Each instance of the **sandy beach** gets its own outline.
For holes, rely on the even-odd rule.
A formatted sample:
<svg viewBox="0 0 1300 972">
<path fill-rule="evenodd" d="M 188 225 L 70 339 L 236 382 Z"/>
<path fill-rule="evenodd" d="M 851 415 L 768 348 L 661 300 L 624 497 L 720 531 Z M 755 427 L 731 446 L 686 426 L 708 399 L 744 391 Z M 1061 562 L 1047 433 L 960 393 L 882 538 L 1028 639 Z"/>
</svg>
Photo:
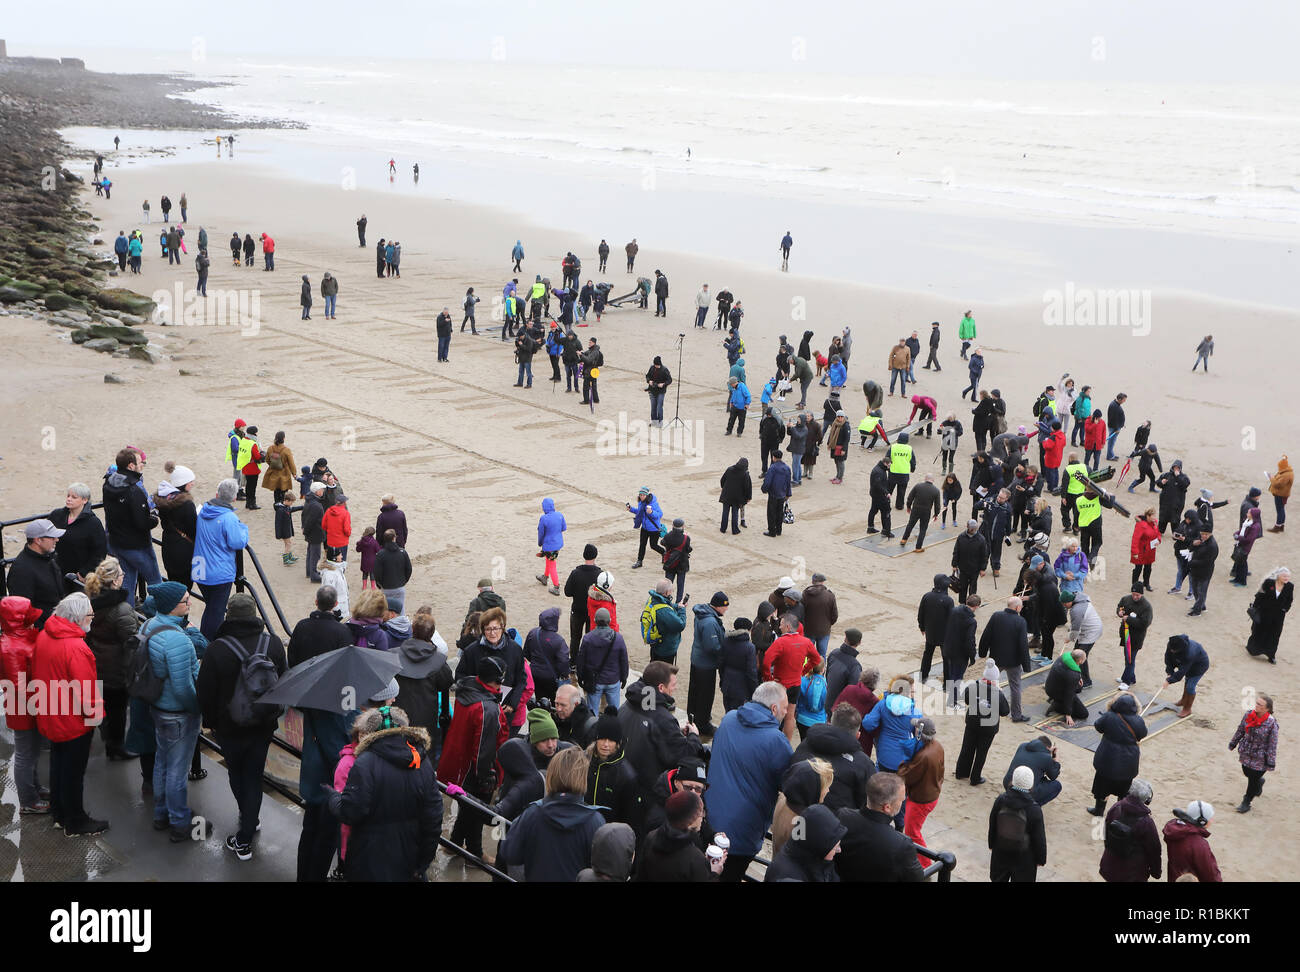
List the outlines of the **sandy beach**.
<svg viewBox="0 0 1300 972">
<path fill-rule="evenodd" d="M 942 321 L 941 374 L 918 370 L 919 390 L 965 423 L 956 469 L 965 485 L 974 444 L 967 405 L 952 397 L 968 382 L 956 330 L 963 309 L 973 308 L 987 365 L 981 387 L 1003 389 L 1010 428 L 1027 423 L 1035 394 L 1066 371 L 1093 388 L 1097 407 L 1126 390 L 1128 423 L 1115 449 L 1127 456 L 1135 427 L 1148 418 L 1165 464 L 1181 457 L 1195 490 L 1207 486 L 1230 504 L 1216 520 L 1221 555 L 1203 618 L 1186 618 L 1187 602 L 1165 594 L 1173 576 L 1171 545 L 1160 548 L 1153 577 L 1155 620 L 1139 662 L 1139 689 L 1159 687 L 1165 638 L 1185 631 L 1208 648 L 1213 662 L 1192 717 L 1143 745 L 1141 775 L 1154 783 L 1156 820 L 1197 797 L 1216 805 L 1212 843 L 1227 881 L 1289 880 L 1298 865 L 1295 847 L 1275 840 L 1290 800 L 1300 795 L 1295 750 L 1284 737 L 1271 787 L 1246 817 L 1231 812 L 1245 785 L 1228 741 L 1253 688 L 1276 695 L 1283 727 L 1296 677 L 1294 623 L 1284 636 L 1276 667 L 1245 655 L 1246 605 L 1269 569 L 1296 560 L 1295 537 L 1267 533 L 1254 548 L 1250 588 L 1229 587 L 1227 553 L 1237 505 L 1287 451 L 1300 451 L 1283 411 L 1300 314 L 1153 292 L 1148 326 L 1047 326 L 1042 301 L 972 305 L 800 275 L 780 272 L 774 225 L 771 264 L 762 267 L 656 250 L 642 238 L 636 276 L 662 269 L 671 283 L 667 321 L 627 305 L 577 333 L 598 338 L 605 357 L 595 413 L 550 382 L 546 356 L 535 358 L 533 389 L 515 388 L 511 348 L 490 336 L 453 335 L 448 365 L 435 362 L 434 318 L 445 305 L 458 326 L 466 286 L 480 294 L 480 329 L 510 272 L 509 248 L 521 237 L 527 253 L 520 281 L 542 272 L 558 284 L 564 251 L 574 249 L 595 281 L 596 241 L 563 232 L 563 209 L 533 205 L 545 227 L 497 210 L 284 180 L 238 158 L 117 170 L 112 201 L 83 194 L 105 240 L 138 226 L 146 230 L 144 273 L 118 281 L 144 294 L 194 286 L 192 262 L 199 226 L 207 230 L 212 258 L 209 292 L 256 291 L 262 317 L 257 327 L 145 326 L 170 359 L 157 365 L 99 357 L 71 344 L 62 329 L 11 316 L 0 317 L 10 376 L 0 387 L 7 418 L 0 433 L 5 511 L 17 516 L 59 506 L 66 483 L 86 481 L 97 496 L 102 472 L 125 443 L 145 449 L 152 492 L 169 458 L 196 470 L 195 498 L 208 498 L 227 471 L 225 436 L 237 416 L 260 427 L 264 445 L 283 429 L 300 466 L 326 456 L 349 497 L 356 539 L 390 491 L 408 515 L 414 572 L 406 603 L 433 605 L 441 632 L 452 642 L 479 577 L 490 574 L 522 634 L 557 600 L 535 581 L 536 524 L 543 498 L 551 496 L 568 521 L 562 578 L 591 541 L 612 574 L 634 669 L 648 660 L 634 621 L 660 571 L 632 570 L 637 538 L 624 504 L 650 485 L 668 517 L 684 517 L 695 548 L 687 587 L 696 603 L 723 589 L 732 599 L 728 617 L 748 616 L 786 573 L 804 586 L 814 570 L 825 574 L 840 603 L 832 646 L 850 625 L 865 632 L 861 656 L 887 676 L 918 668 L 917 603 L 935 573 L 949 570 L 950 543 L 891 560 L 849 544 L 866 535 L 867 475 L 875 456 L 853 447 L 843 485 L 828 483 L 834 468 L 824 458 L 791 501 L 798 520 L 778 539 L 764 538 L 762 502 L 752 504 L 741 536 L 718 533 L 718 477 L 743 454 L 758 479 L 757 396 L 773 368 L 778 335 L 813 330 L 816 349 L 849 324 L 854 338 L 845 403 L 853 426 L 864 415 L 862 381 L 888 379 L 887 354 L 898 338 Z M 1015 747 L 1037 733 L 1005 721 L 988 758 L 989 785 L 975 789 L 951 779 L 963 729 L 960 715 L 938 717 L 950 775 L 924 833 L 929 846 L 957 853 L 956 879 L 987 881 L 987 812 Z M 1100 832 L 1088 814 L 1091 752 L 1062 743 L 1064 794 L 1046 809 L 1049 858 L 1039 880 L 1099 881 Z M 743 300 L 747 372 L 755 403 L 743 438 L 724 438 L 723 388 L 727 367 L 718 332 L 693 330 L 695 292 L 704 281 Z M 1122 670 L 1112 607 L 1128 589 L 1131 521 L 1107 512 L 1102 569 L 1087 586 L 1106 627 L 1091 661 L 1098 690 Z M 692 438 L 690 455 L 646 455 L 617 433 L 650 416 L 642 378 L 655 354 L 673 371 Z M 240 510 L 291 623 L 308 612 L 314 590 L 299 567 L 281 567 L 267 492 L 261 513 Z M 141 225 L 140 200 L 184 191 L 191 202 L 186 266 L 169 268 L 157 255 L 158 224 Z M 276 271 L 231 267 L 225 242 L 233 231 L 276 238 Z M 608 234 L 614 295 L 633 289 L 621 248 L 637 229 L 612 216 Z M 375 279 L 373 243 L 382 236 L 402 241 L 402 278 Z M 339 278 L 338 320 L 325 321 L 318 286 L 325 270 Z M 1190 374 L 1196 343 L 1207 333 L 1217 342 L 1208 374 Z M 305 272 L 317 297 L 311 322 L 299 321 L 298 291 Z M 917 442 L 918 473 L 936 469 L 937 440 Z M 902 424 L 911 403 L 885 398 L 886 425 Z M 1015 574 L 1005 561 L 1000 593 L 983 581 L 985 599 L 1008 594 Z M 1119 499 L 1136 513 L 1148 506 L 1144 489 Z M 368 247 L 358 247 L 353 223 L 366 213 Z M 812 386 L 807 407 L 820 414 L 827 390 Z M 1041 677 L 1029 680 L 1025 702 L 1042 701 Z M 4 538 L 10 556 L 22 542 L 13 529 Z M 686 333 L 681 372 L 674 341 Z M 104 384 L 110 370 L 126 384 Z M 1067 283 L 1044 278 L 1044 291 Z"/>
</svg>

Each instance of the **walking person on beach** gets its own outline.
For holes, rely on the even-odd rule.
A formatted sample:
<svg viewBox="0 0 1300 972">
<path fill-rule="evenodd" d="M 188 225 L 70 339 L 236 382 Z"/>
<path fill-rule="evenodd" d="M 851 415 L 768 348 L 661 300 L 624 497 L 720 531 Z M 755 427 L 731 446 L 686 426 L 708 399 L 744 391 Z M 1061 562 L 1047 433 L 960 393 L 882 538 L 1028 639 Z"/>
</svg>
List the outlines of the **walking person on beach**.
<svg viewBox="0 0 1300 972">
<path fill-rule="evenodd" d="M 356 222 L 357 230 L 359 241 L 359 245 L 362 249 L 366 246 L 365 235 L 366 226 L 368 221 L 364 213 Z"/>
<path fill-rule="evenodd" d="M 477 335 L 475 316 L 475 305 L 481 300 L 474 293 L 473 287 L 468 287 L 463 303 L 464 315 L 460 328 L 461 333 L 464 332 L 466 321 L 470 324 L 472 334 Z"/>
<path fill-rule="evenodd" d="M 325 318 L 332 320 L 337 318 L 335 313 L 338 288 L 337 278 L 326 272 L 323 277 L 321 284 L 321 292 L 325 306 Z"/>
<path fill-rule="evenodd" d="M 211 263 L 206 248 L 200 250 L 195 260 L 195 265 L 197 273 L 196 294 L 205 297 L 207 296 L 206 287 L 209 269 Z"/>
<path fill-rule="evenodd" d="M 141 266 L 143 247 L 143 238 L 138 233 L 128 241 L 128 256 L 131 268 L 133 273 L 139 274 L 141 270 Z"/>
<path fill-rule="evenodd" d="M 632 273 L 635 259 L 639 250 L 639 247 L 635 238 L 625 246 L 625 250 L 627 258 L 627 273 Z"/>
<path fill-rule="evenodd" d="M 668 282 L 666 277 L 661 271 L 655 270 L 655 278 L 654 290 L 656 298 L 656 317 L 666 317 L 666 301 L 669 295 Z"/>
<path fill-rule="evenodd" d="M 598 252 L 599 262 L 598 273 L 606 273 L 606 266 L 610 248 L 606 240 L 602 238 L 598 247 Z"/>
<path fill-rule="evenodd" d="M 162 195 L 160 202 L 160 206 L 163 215 L 164 223 L 170 223 L 170 218 L 171 202 L 168 196 Z"/>
<path fill-rule="evenodd" d="M 1197 346 L 1196 351 L 1197 356 L 1192 371 L 1194 373 L 1198 366 L 1204 365 L 1204 371 L 1208 374 L 1208 357 L 1213 354 L 1214 348 L 1212 335 L 1206 335 Z"/>
<path fill-rule="evenodd" d="M 181 214 L 181 223 L 188 222 L 187 210 L 188 206 L 187 195 L 183 192 L 180 198 L 179 203 Z"/>
<path fill-rule="evenodd" d="M 381 238 L 377 243 L 376 248 L 376 267 L 377 277 L 382 279 L 385 275 L 387 264 L 386 252 L 387 248 L 385 239 Z"/>
<path fill-rule="evenodd" d="M 787 230 L 780 243 L 779 248 L 782 254 L 782 271 L 788 271 L 788 258 L 793 244 L 793 240 L 789 230 Z"/>
<path fill-rule="evenodd" d="M 673 380 L 671 373 L 667 367 L 663 365 L 661 357 L 656 356 L 651 367 L 646 373 L 647 391 L 650 397 L 651 415 L 650 421 L 662 427 L 663 417 L 663 405 L 666 394 L 666 390 Z M 552 380 L 559 381 L 558 377 Z"/>
<path fill-rule="evenodd" d="M 511 252 L 511 258 L 515 261 L 511 272 L 521 272 L 521 264 L 524 257 L 524 251 L 522 245 L 521 240 L 517 240 Z"/>
<path fill-rule="evenodd" d="M 300 305 L 302 309 L 302 320 L 310 320 L 310 310 L 313 302 L 311 285 L 310 280 L 307 274 L 303 274 L 301 278 L 302 282 L 300 297 Z"/>
<path fill-rule="evenodd" d="M 129 251 L 129 242 L 125 235 L 124 231 L 119 231 L 119 235 L 114 242 L 114 252 L 119 264 L 119 271 L 125 271 L 127 262 L 127 258 Z"/>
<path fill-rule="evenodd" d="M 580 355 L 582 367 L 582 390 L 583 398 L 580 404 L 590 405 L 599 404 L 597 381 L 599 374 L 599 369 L 604 363 L 604 358 L 595 338 L 590 338 L 587 350 Z"/>
<path fill-rule="evenodd" d="M 1291 492 L 1294 474 L 1287 455 L 1283 455 L 1277 462 L 1278 473 L 1269 476 L 1269 493 L 1273 496 L 1275 505 L 1275 525 L 1267 531 L 1271 533 L 1284 533 L 1285 515 L 1285 507 Z"/>
<path fill-rule="evenodd" d="M 1252 656 L 1264 655 L 1270 663 L 1274 663 L 1286 615 L 1293 604 L 1293 588 L 1290 569 L 1280 566 L 1265 579 L 1247 611 L 1252 623 L 1246 650 Z"/>
<path fill-rule="evenodd" d="M 1262 794 L 1265 773 L 1276 769 L 1276 754 L 1279 731 L 1278 723 L 1273 715 L 1274 700 L 1266 694 L 1257 693 L 1254 708 L 1245 714 L 1228 744 L 1228 750 L 1237 750 L 1243 773 L 1247 779 L 1247 788 L 1242 801 L 1235 809 L 1240 813 L 1249 813 L 1254 798 Z"/>
</svg>

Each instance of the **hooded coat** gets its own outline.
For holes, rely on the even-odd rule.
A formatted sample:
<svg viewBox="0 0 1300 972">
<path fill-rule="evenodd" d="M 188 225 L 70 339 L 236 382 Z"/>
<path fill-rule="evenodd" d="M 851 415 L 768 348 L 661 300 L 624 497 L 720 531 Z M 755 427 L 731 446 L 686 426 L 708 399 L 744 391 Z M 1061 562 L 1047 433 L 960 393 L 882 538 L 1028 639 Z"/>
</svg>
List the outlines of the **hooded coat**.
<svg viewBox="0 0 1300 972">
<path fill-rule="evenodd" d="M 632 828 L 621 822 L 603 825 L 593 839 L 591 854 L 591 866 L 580 872 L 577 878 L 577 883 L 625 882 L 629 879 L 636 850 L 636 836 Z"/>
<path fill-rule="evenodd" d="M 452 671 L 444 656 L 433 643 L 411 637 L 398 644 L 395 651 L 402 665 L 396 676 L 399 692 L 395 704 L 406 712 L 412 725 L 423 729 L 429 734 L 431 747 L 436 751 L 442 734 L 442 721 L 450 719 L 450 691 L 453 684 Z"/>
<path fill-rule="evenodd" d="M 529 632 L 524 641 L 524 654 L 532 669 L 534 680 L 538 682 L 563 682 L 568 680 L 571 671 L 570 650 L 566 641 L 558 631 L 561 610 L 556 607 L 544 609 L 539 615 L 538 626 Z"/>
<path fill-rule="evenodd" d="M 1172 884 L 1184 873 L 1193 873 L 1201 883 L 1224 881 L 1208 841 L 1210 834 L 1207 829 L 1176 819 L 1168 822 L 1163 829 L 1163 836 L 1168 852 L 1167 879 Z"/>
<path fill-rule="evenodd" d="M 691 609 L 694 617 L 693 638 L 691 650 L 691 665 L 696 668 L 707 670 L 715 670 L 719 667 L 726 630 L 719 614 L 710 604 L 694 604 Z"/>
<path fill-rule="evenodd" d="M 725 715 L 714 739 L 709 767 L 710 787 L 704 794 L 711 825 L 729 836 L 734 854 L 753 856 L 759 852 L 774 810 L 781 779 L 791 759 L 791 747 L 770 709 L 758 703 L 751 701 Z"/>
<path fill-rule="evenodd" d="M 855 810 L 866 806 L 866 791 L 868 780 L 877 771 L 874 762 L 863 753 L 856 735 L 827 723 L 810 727 L 804 740 L 794 752 L 791 767 L 815 758 L 823 759 L 831 765 L 833 773 L 832 784 L 823 801 L 824 805 L 835 811 L 843 809 Z"/>
<path fill-rule="evenodd" d="M 826 856 L 845 835 L 848 830 L 827 807 L 817 804 L 806 809 L 803 815 L 806 826 L 803 838 L 788 840 L 774 857 L 764 879 L 766 883 L 800 882 L 811 883 L 839 883 L 840 877 L 833 860 L 825 860 Z"/>
<path fill-rule="evenodd" d="M 248 528 L 239 519 L 232 508 L 211 501 L 204 504 L 198 515 L 191 574 L 194 582 L 210 585 L 234 582 L 236 575 L 235 551 L 246 548 L 249 538 Z"/>
<path fill-rule="evenodd" d="M 917 618 L 918 628 L 924 634 L 927 645 L 941 645 L 945 639 L 948 623 L 954 607 L 953 600 L 948 594 L 949 576 L 944 574 L 936 574 L 933 578 L 933 588 L 923 596 L 919 604 Z"/>
<path fill-rule="evenodd" d="M 755 645 L 750 639 L 750 632 L 744 629 L 734 629 L 727 632 L 722 645 L 719 670 L 719 679 L 725 711 L 738 708 L 750 699 L 759 682 Z"/>
<path fill-rule="evenodd" d="M 393 529 L 395 533 L 398 546 L 405 548 L 408 536 L 408 531 L 405 513 L 394 503 L 388 503 L 382 505 L 376 520 L 376 536 L 382 539 L 386 530 Z"/>
<path fill-rule="evenodd" d="M 748 459 L 742 456 L 737 463 L 727 468 L 721 477 L 720 484 L 721 489 L 719 502 L 727 506 L 741 507 L 752 501 L 753 485 L 748 466 Z"/>
<path fill-rule="evenodd" d="M 847 644 L 847 642 L 827 654 L 825 673 L 828 705 L 828 711 L 833 712 L 836 701 L 845 687 L 857 684 L 862 672 L 862 665 L 858 658 L 858 649 Z"/>
<path fill-rule="evenodd" d="M 67 742 L 84 736 L 102 721 L 104 713 L 95 657 L 85 640 L 86 634 L 79 625 L 60 617 L 49 617 L 36 639 L 30 665 L 30 684 L 47 700 L 65 698 L 56 686 L 76 684 L 77 690 L 67 693 L 68 705 L 45 705 L 39 707 L 35 716 L 36 727 L 44 738 L 53 743 Z"/>
<path fill-rule="evenodd" d="M 104 478 L 103 498 L 106 529 L 109 545 L 115 549 L 147 550 L 151 548 L 151 531 L 157 524 L 157 517 L 149 508 L 147 493 L 142 485 L 140 473 L 127 470 L 108 473 Z"/>
<path fill-rule="evenodd" d="M 1096 719 L 1094 727 L 1103 736 L 1094 754 L 1093 767 L 1099 775 L 1115 781 L 1130 781 L 1138 775 L 1140 758 L 1139 741 L 1149 733 L 1145 722 L 1139 714 L 1136 700 L 1132 695 L 1124 694 L 1116 699 L 1112 707 Z"/>
<path fill-rule="evenodd" d="M 835 594 L 822 583 L 815 583 L 804 589 L 801 602 L 804 608 L 804 634 L 814 640 L 824 637 L 828 637 L 833 626 L 837 623 L 839 615 Z"/>
<path fill-rule="evenodd" d="M 441 829 L 443 808 L 442 797 L 436 785 L 433 767 L 429 759 L 430 740 L 424 730 L 417 727 L 394 727 L 365 735 L 355 749 L 355 760 L 343 792 L 330 798 L 330 809 L 341 822 L 351 827 L 345 877 L 352 882 L 422 881 L 435 856 Z"/>
<path fill-rule="evenodd" d="M 510 828 L 498 851 L 498 862 L 510 866 L 523 866 L 526 882 L 574 882 L 582 870 L 590 865 L 592 844 L 597 831 L 604 825 L 604 819 L 598 810 L 583 803 L 576 794 L 555 793 L 529 806 Z"/>
<path fill-rule="evenodd" d="M 1184 634 L 1173 636 L 1168 640 L 1164 659 L 1167 679 L 1171 685 L 1182 680 L 1185 676 L 1196 677 L 1204 674 L 1209 669 L 1209 656 L 1201 645 Z"/>
<path fill-rule="evenodd" d="M 121 690 L 126 688 L 127 640 L 136 633 L 139 623 L 134 610 L 127 600 L 127 592 L 121 588 L 104 590 L 91 601 L 94 614 L 90 630 L 86 636 L 86 642 L 95 656 L 98 675 L 105 689 Z"/>
<path fill-rule="evenodd" d="M 27 597 L 11 595 L 0 599 L 0 662 L 4 678 L 12 687 L 8 691 L 15 694 L 19 683 L 28 683 L 28 698 L 20 701 L 7 700 L 5 719 L 8 726 L 12 731 L 27 731 L 37 728 L 34 715 L 25 714 L 30 710 L 30 679 L 32 655 L 35 649 L 38 633 L 35 623 L 41 616 L 41 610 L 33 606 Z"/>
<path fill-rule="evenodd" d="M 699 849 L 696 831 L 681 831 L 665 823 L 649 833 L 638 857 L 634 882 L 651 882 L 695 883 L 711 881 L 713 877 L 706 854 Z"/>
<path fill-rule="evenodd" d="M 543 513 L 538 522 L 538 545 L 541 550 L 549 552 L 555 552 L 561 550 L 564 544 L 563 534 L 567 528 L 567 523 L 563 515 L 556 510 L 554 500 L 548 497 L 542 500 Z"/>
<path fill-rule="evenodd" d="M 1151 878 L 1159 880 L 1161 873 L 1162 856 L 1160 835 L 1148 806 L 1135 796 L 1125 796 L 1112 807 L 1106 816 L 1107 828 L 1116 820 L 1132 829 L 1138 853 L 1128 856 L 1122 856 L 1108 846 L 1104 851 L 1100 862 L 1099 873 L 1105 881 L 1113 883 L 1141 883 Z"/>
<path fill-rule="evenodd" d="M 878 767 L 892 772 L 896 771 L 899 765 L 911 759 L 921 747 L 921 742 L 914 736 L 911 720 L 922 718 L 924 714 L 921 709 L 910 697 L 900 694 L 887 692 L 881 701 L 862 720 L 862 729 L 870 733 L 879 730 L 877 745 Z"/>
</svg>

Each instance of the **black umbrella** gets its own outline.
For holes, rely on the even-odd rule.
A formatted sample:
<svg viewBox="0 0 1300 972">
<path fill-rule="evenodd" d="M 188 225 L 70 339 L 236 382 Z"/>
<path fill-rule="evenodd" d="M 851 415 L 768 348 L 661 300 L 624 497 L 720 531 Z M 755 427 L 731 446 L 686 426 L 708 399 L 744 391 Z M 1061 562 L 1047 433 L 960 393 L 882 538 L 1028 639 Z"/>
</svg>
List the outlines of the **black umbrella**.
<svg viewBox="0 0 1300 972">
<path fill-rule="evenodd" d="M 296 707 L 338 712 L 346 712 L 358 709 L 375 693 L 387 685 L 401 668 L 399 658 L 393 653 L 367 648 L 348 646 L 313 657 L 290 669 L 259 701 Z"/>
</svg>

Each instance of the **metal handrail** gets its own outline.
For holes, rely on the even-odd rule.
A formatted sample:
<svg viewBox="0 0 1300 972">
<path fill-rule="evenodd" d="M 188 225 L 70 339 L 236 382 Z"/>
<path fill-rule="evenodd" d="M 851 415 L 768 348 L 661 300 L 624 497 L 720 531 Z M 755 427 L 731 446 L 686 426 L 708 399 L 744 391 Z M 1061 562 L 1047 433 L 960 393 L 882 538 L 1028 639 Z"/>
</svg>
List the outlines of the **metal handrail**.
<svg viewBox="0 0 1300 972">
<path fill-rule="evenodd" d="M 956 856 L 950 851 L 935 851 L 925 846 L 913 842 L 913 848 L 918 855 L 931 859 L 932 863 L 922 870 L 923 875 L 926 879 L 937 873 L 939 883 L 950 883 L 951 875 L 956 866 Z M 759 864 L 766 868 L 771 865 L 771 861 L 757 856 L 751 860 L 751 864 Z M 742 881 L 750 881 L 758 884 L 757 879 L 751 878 L 747 873 L 742 876 Z M 765 835 L 765 839 L 772 840 L 772 835 L 769 830 Z"/>
</svg>

